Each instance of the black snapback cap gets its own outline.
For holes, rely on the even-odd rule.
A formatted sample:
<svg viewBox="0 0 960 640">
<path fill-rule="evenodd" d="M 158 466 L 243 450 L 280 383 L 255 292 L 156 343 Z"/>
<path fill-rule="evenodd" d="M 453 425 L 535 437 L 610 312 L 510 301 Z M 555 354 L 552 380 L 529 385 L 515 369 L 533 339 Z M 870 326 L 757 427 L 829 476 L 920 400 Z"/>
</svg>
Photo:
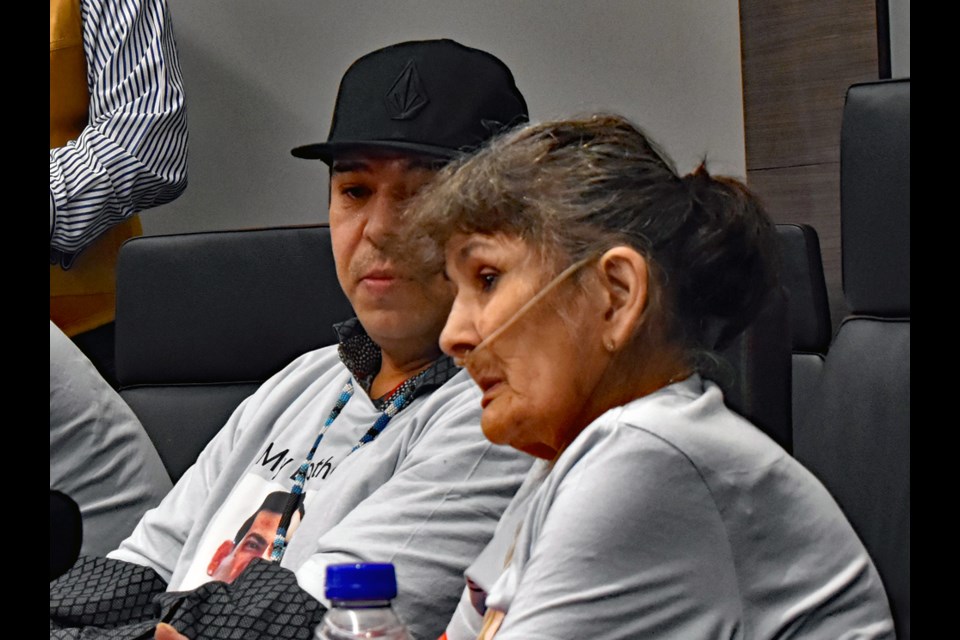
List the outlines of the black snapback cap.
<svg viewBox="0 0 960 640">
<path fill-rule="evenodd" d="M 298 146 L 290 151 L 296 157 L 322 160 L 329 164 L 335 155 L 344 151 L 371 147 L 401 150 L 448 159 L 477 148 L 496 133 L 528 121 L 527 105 L 508 67 L 492 54 L 462 45 L 450 39 L 401 42 L 357 59 L 348 69 L 341 80 L 327 142 Z"/>
</svg>

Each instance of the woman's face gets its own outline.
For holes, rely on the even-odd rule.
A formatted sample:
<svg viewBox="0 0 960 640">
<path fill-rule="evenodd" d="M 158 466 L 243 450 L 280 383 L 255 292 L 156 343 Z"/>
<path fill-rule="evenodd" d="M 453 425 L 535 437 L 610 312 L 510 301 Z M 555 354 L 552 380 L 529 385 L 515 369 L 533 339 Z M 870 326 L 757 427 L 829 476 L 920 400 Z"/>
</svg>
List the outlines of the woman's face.
<svg viewBox="0 0 960 640">
<path fill-rule="evenodd" d="M 483 392 L 481 425 L 487 438 L 543 458 L 553 459 L 589 422 L 589 401 L 609 359 L 596 332 L 602 311 L 570 278 L 559 284 L 494 339 L 478 350 L 477 345 L 509 320 L 560 271 L 522 240 L 510 235 L 457 234 L 447 244 L 446 271 L 458 291 L 440 341 L 442 349 L 452 357 L 464 359 L 468 371 Z"/>
</svg>

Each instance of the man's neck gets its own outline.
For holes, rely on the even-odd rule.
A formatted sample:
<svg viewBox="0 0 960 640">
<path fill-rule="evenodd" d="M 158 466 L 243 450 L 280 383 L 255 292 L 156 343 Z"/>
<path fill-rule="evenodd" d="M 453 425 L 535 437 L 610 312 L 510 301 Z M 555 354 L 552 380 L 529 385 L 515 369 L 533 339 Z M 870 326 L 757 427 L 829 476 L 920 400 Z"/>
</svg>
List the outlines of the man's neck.
<svg viewBox="0 0 960 640">
<path fill-rule="evenodd" d="M 428 368 L 441 354 L 439 347 L 426 351 L 420 349 L 413 353 L 405 353 L 381 347 L 381 368 L 372 381 L 369 392 L 370 397 L 376 399 L 384 396 L 408 379 Z"/>
</svg>

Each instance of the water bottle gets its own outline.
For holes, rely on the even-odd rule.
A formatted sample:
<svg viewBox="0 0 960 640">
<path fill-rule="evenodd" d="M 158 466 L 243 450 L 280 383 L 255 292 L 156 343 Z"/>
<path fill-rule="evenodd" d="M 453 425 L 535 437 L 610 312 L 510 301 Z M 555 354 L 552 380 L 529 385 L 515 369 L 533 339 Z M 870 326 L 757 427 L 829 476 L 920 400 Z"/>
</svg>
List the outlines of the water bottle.
<svg viewBox="0 0 960 640">
<path fill-rule="evenodd" d="M 315 640 L 354 640 L 359 639 L 410 640 L 410 635 L 391 607 L 391 600 L 397 595 L 397 583 L 393 564 L 358 563 L 327 566 L 326 579 L 326 597 L 332 604 L 316 631 Z"/>
</svg>

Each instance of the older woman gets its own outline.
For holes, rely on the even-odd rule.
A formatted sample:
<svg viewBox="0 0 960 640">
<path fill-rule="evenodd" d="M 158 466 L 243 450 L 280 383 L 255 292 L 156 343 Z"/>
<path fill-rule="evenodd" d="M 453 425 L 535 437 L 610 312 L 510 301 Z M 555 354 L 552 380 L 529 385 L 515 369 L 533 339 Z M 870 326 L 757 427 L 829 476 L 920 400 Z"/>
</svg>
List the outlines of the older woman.
<svg viewBox="0 0 960 640">
<path fill-rule="evenodd" d="M 450 638 L 540 639 L 545 638 L 839 638 L 892 637 L 892 623 L 882 583 L 862 544 L 824 486 L 756 427 L 725 406 L 721 389 L 708 378 L 714 353 L 753 320 L 776 280 L 773 226 L 753 196 L 736 180 L 711 177 L 703 166 L 682 179 L 652 142 L 626 120 L 610 115 L 586 119 L 531 125 L 500 138 L 477 155 L 447 169 L 413 205 L 410 214 L 433 242 L 419 243 L 420 250 L 441 246 L 457 296 L 440 342 L 443 350 L 463 362 L 482 391 L 482 428 L 489 439 L 541 457 L 502 520 L 493 541 L 467 572 L 468 587 L 446 635 Z"/>
</svg>

